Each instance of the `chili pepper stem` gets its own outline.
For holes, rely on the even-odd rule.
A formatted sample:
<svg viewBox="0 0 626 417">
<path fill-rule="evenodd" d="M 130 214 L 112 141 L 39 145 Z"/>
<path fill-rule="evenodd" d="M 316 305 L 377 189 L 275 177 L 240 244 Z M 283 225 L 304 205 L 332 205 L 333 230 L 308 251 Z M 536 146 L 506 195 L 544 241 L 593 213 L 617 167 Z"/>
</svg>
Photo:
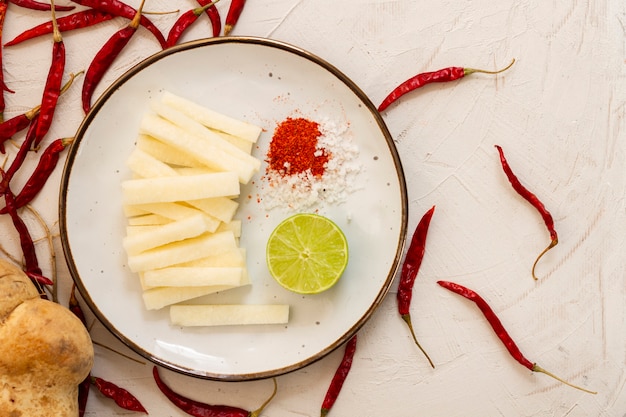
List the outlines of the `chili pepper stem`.
<svg viewBox="0 0 626 417">
<path fill-rule="evenodd" d="M 98 346 L 118 355 L 119 355 L 124 358 L 135 362 L 142 365 L 145 365 L 146 363 L 142 361 L 127 355 L 112 348 L 102 343 L 92 340 L 92 343 L 97 346 Z"/>
<path fill-rule="evenodd" d="M 166 11 L 142 11 L 142 14 L 145 15 L 162 15 L 175 14 L 180 13 L 180 9 L 174 9 L 176 10 Z"/>
<path fill-rule="evenodd" d="M 531 370 L 534 372 L 539 372 L 547 375 L 564 384 L 576 389 L 592 394 L 598 394 L 596 393 L 598 392 L 589 390 L 573 384 L 567 381 L 566 381 L 550 372 L 544 369 L 536 364 L 533 364 L 533 366 Z"/>
<path fill-rule="evenodd" d="M 559 239 L 555 238 L 550 243 L 538 256 L 534 262 L 531 270 L 532 276 L 534 280 L 538 280 L 538 278 L 535 272 L 536 268 L 537 265 L 539 261 L 547 252 L 558 244 L 558 240 Z"/>
<path fill-rule="evenodd" d="M 511 59 L 513 60 L 505 67 L 494 71 L 484 70 L 485 69 L 468 68 L 464 68 L 463 71 L 465 76 L 475 73 L 496 74 L 501 73 L 507 70 L 512 67 L 512 66 L 515 62 L 515 59 Z"/>
<path fill-rule="evenodd" d="M 211 7 L 215 5 L 219 0 L 215 0 L 203 6 L 197 7 L 194 9 L 193 10 L 194 15 L 199 16 L 200 16 L 204 13 Z"/>
<path fill-rule="evenodd" d="M 71 73 L 69 75 L 69 79 L 62 87 L 60 91 L 60 94 L 62 94 L 66 92 L 71 86 L 76 77 L 84 73 L 84 70 L 82 70 L 76 73 L 77 74 Z"/>
<path fill-rule="evenodd" d="M 277 383 L 275 378 L 272 378 L 272 379 L 274 386 L 273 391 L 271 395 L 258 409 L 251 412 L 250 413 L 248 417 L 259 417 L 265 408 L 275 396 L 277 392 Z"/>
<path fill-rule="evenodd" d="M 427 353 L 418 341 L 415 334 L 412 323 L 411 316 L 408 314 L 405 314 L 401 315 L 402 319 L 406 322 L 409 328 L 411 334 L 415 343 L 424 355 L 433 369 L 435 368 L 435 366 L 433 362 Z"/>
<path fill-rule="evenodd" d="M 25 116 L 29 119 L 27 120 L 32 120 L 35 116 L 35 115 L 39 113 L 41 106 L 42 105 L 37 105 L 30 110 L 25 113 Z"/>
<path fill-rule="evenodd" d="M 146 0 L 142 0 L 139 7 L 138 8 L 136 13 L 129 25 L 129 27 L 136 28 L 138 28 L 140 24 L 141 20 L 142 13 L 145 1 Z"/>
<path fill-rule="evenodd" d="M 54 42 L 62 42 L 62 36 L 60 31 L 58 25 L 56 18 L 55 5 L 54 0 L 51 0 L 51 13 L 52 17 L 53 33 L 53 38 Z"/>
</svg>

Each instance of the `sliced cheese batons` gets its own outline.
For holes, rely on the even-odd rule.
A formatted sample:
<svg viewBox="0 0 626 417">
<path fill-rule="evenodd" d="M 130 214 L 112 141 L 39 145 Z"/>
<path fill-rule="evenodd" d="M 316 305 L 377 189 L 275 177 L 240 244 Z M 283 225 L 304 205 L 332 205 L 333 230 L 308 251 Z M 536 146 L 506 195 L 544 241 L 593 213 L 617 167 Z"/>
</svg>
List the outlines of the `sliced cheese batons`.
<svg viewBox="0 0 626 417">
<path fill-rule="evenodd" d="M 257 126 L 226 116 L 166 91 L 142 118 L 135 148 L 126 161 L 133 177 L 122 182 L 123 211 L 127 219 L 126 234 L 123 241 L 129 269 L 139 276 L 145 308 L 151 311 L 169 307 L 172 324 L 183 326 L 203 326 L 286 323 L 290 307 L 284 305 L 220 305 L 181 304 L 191 300 L 214 293 L 250 285 L 244 249 L 240 247 L 241 221 L 233 219 L 237 210 L 241 184 L 246 184 L 261 168 L 261 161 L 250 154 L 262 130 Z"/>
</svg>

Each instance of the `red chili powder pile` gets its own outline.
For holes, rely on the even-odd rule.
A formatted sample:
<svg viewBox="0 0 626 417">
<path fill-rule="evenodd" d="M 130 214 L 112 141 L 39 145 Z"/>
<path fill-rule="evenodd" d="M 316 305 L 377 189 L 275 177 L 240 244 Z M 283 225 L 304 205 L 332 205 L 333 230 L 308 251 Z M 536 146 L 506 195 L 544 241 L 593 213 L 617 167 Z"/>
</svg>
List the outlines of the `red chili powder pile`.
<svg viewBox="0 0 626 417">
<path fill-rule="evenodd" d="M 316 178 L 324 175 L 325 166 L 331 155 L 326 149 L 318 147 L 318 139 L 321 134 L 318 123 L 304 118 L 288 118 L 278 124 L 271 141 L 267 155 L 268 169 L 278 172 L 285 176 L 297 175 L 309 170 Z"/>
</svg>

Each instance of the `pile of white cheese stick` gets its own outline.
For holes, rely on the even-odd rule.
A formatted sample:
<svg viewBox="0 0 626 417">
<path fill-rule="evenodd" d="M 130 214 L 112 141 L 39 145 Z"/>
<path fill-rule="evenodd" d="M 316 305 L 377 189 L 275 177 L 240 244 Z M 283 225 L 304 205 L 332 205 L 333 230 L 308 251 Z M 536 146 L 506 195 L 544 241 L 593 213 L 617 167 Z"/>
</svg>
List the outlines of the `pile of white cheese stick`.
<svg viewBox="0 0 626 417">
<path fill-rule="evenodd" d="M 143 292 L 143 301 L 148 311 L 169 308 L 171 324 L 182 326 L 205 326 L 288 323 L 289 305 L 213 304 L 184 303 L 203 296 L 251 284 L 246 265 L 246 250 L 238 245 L 242 229 L 241 220 L 235 220 L 241 184 L 247 184 L 260 169 L 261 161 L 252 155 L 252 150 L 262 131 L 260 127 L 222 114 L 169 92 L 164 92 L 143 116 L 136 145 L 126 162 L 134 177 L 122 181 L 123 207 L 128 224 L 123 242 L 130 271 L 138 274 Z"/>
</svg>

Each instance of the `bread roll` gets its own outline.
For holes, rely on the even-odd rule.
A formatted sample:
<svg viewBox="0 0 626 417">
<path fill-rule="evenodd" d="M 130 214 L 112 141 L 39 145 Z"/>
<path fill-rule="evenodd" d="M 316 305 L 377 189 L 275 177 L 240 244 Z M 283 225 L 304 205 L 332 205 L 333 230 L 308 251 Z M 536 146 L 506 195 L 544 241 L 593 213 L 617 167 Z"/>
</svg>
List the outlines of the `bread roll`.
<svg viewBox="0 0 626 417">
<path fill-rule="evenodd" d="M 40 298 L 35 287 L 27 276 L 16 266 L 0 259 L 0 416 L 17 417 L 78 417 L 78 386 L 89 373 L 92 367 L 94 354 L 90 337 L 87 330 L 82 323 L 69 309 L 51 301 Z"/>
</svg>

